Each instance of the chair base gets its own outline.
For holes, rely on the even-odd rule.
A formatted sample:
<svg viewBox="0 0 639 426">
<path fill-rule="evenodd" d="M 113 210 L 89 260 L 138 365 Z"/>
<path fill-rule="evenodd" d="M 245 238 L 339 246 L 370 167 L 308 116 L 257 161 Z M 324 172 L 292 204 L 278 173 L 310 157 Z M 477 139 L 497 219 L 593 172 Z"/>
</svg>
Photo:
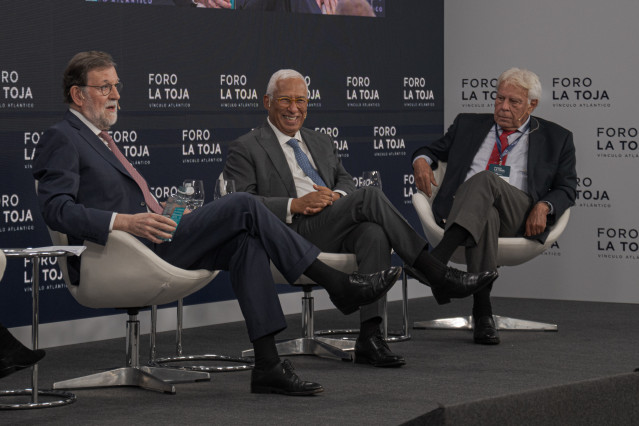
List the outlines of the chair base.
<svg viewBox="0 0 639 426">
<path fill-rule="evenodd" d="M 0 390 L 0 397 L 31 396 L 32 401 L 28 403 L 0 404 L 0 410 L 19 410 L 24 409 L 47 408 L 61 406 L 70 404 L 76 401 L 76 396 L 72 393 L 63 391 L 47 390 L 38 390 L 36 393 L 37 397 L 34 398 L 33 389 L 21 389 L 17 390 Z M 43 401 L 38 401 L 40 396 L 53 397 L 58 399 Z"/>
<path fill-rule="evenodd" d="M 339 359 L 347 361 L 352 361 L 352 355 L 345 350 L 354 350 L 354 342 L 349 340 L 318 338 L 303 337 L 295 339 L 283 341 L 276 343 L 277 351 L 280 356 L 305 355 L 313 355 L 324 358 Z M 352 349 L 341 349 L 325 341 L 332 341 L 343 346 L 352 346 Z M 253 349 L 242 351 L 242 357 L 250 357 L 254 356 Z"/>
<path fill-rule="evenodd" d="M 177 302 L 176 355 L 167 357 L 156 357 L 157 317 L 157 305 L 153 305 L 151 311 L 150 359 L 148 365 L 151 367 L 159 368 L 163 370 L 168 369 L 197 372 L 205 372 L 210 379 L 209 373 L 215 373 L 241 371 L 249 370 L 253 368 L 251 360 L 244 358 L 239 358 L 215 354 L 191 355 L 183 355 L 182 348 L 183 316 L 183 300 L 181 297 Z M 200 361 L 213 362 L 227 362 L 241 364 L 224 366 L 214 365 L 188 365 L 182 364 L 188 362 L 192 363 Z M 179 365 L 166 365 L 170 363 L 182 363 Z"/>
<path fill-rule="evenodd" d="M 184 355 L 169 357 L 157 358 L 154 362 L 153 366 L 157 366 L 161 365 L 165 368 L 212 373 L 230 372 L 239 371 L 244 371 L 252 369 L 253 365 L 248 358 L 239 358 L 222 355 L 212 354 L 205 354 L 203 355 Z M 211 366 L 203 365 L 168 365 L 169 363 L 200 362 L 200 361 L 211 362 L 224 362 L 237 363 L 242 365 L 231 365 L 225 366 L 215 365 Z"/>
<path fill-rule="evenodd" d="M 537 331 L 558 331 L 558 327 L 556 324 L 546 323 L 493 315 L 497 330 Z M 451 330 L 456 329 L 473 330 L 473 316 L 464 316 L 458 317 L 438 319 L 427 321 L 421 321 L 413 323 L 413 328 L 418 329 L 444 329 Z"/>
<path fill-rule="evenodd" d="M 53 389 L 72 389 L 127 386 L 139 387 L 149 390 L 171 394 L 175 394 L 176 390 L 172 383 L 183 383 L 190 382 L 205 381 L 210 379 L 210 374 L 203 372 L 199 372 L 183 371 L 171 369 L 154 367 L 124 367 L 73 379 L 54 383 Z"/>
<path fill-rule="evenodd" d="M 190 383 L 195 382 L 210 381 L 210 375 L 208 372 L 196 371 L 188 371 L 184 369 L 176 369 L 163 366 L 142 366 L 137 367 L 144 372 L 153 376 L 165 382 L 178 384 L 181 383 Z"/>
<path fill-rule="evenodd" d="M 359 329 L 329 329 L 325 330 L 320 330 L 315 332 L 314 335 L 321 338 L 325 336 L 344 336 L 338 339 L 332 338 L 331 341 L 349 341 L 354 342 L 357 337 L 345 337 L 348 335 L 358 335 L 360 331 Z M 391 331 L 387 331 L 384 340 L 388 343 L 404 342 L 411 339 L 410 333 Z M 334 344 L 334 346 L 338 346 L 344 350 L 354 350 L 354 344 L 350 345 Z"/>
</svg>

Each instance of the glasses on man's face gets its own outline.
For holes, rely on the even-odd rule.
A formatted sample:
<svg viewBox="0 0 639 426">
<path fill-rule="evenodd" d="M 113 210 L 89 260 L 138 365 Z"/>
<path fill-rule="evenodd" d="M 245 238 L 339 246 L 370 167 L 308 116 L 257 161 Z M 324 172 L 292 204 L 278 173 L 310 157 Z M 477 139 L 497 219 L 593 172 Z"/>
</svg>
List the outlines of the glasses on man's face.
<svg viewBox="0 0 639 426">
<path fill-rule="evenodd" d="M 82 87 L 92 87 L 98 89 L 103 96 L 108 96 L 111 92 L 113 87 L 117 88 L 118 93 L 122 91 L 123 86 L 123 82 L 119 82 L 115 84 L 112 84 L 108 83 L 100 86 L 94 85 L 89 85 L 79 86 Z"/>
<path fill-rule="evenodd" d="M 293 103 L 295 103 L 298 108 L 301 108 L 306 106 L 309 100 L 305 97 L 299 97 L 295 98 L 289 97 L 283 96 L 285 97 L 281 97 L 275 98 L 279 105 L 283 107 L 288 107 Z"/>
</svg>

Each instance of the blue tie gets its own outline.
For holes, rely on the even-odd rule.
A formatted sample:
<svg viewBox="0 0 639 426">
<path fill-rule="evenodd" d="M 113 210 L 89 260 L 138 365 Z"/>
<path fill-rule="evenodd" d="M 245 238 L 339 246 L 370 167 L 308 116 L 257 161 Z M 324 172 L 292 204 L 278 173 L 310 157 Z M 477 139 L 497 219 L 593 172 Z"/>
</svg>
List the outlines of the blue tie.
<svg viewBox="0 0 639 426">
<path fill-rule="evenodd" d="M 293 138 L 286 143 L 293 148 L 295 156 L 297 162 L 300 167 L 304 172 L 315 184 L 326 187 L 326 184 L 316 170 L 312 166 L 306 154 L 302 150 L 299 145 L 298 140 Z"/>
</svg>

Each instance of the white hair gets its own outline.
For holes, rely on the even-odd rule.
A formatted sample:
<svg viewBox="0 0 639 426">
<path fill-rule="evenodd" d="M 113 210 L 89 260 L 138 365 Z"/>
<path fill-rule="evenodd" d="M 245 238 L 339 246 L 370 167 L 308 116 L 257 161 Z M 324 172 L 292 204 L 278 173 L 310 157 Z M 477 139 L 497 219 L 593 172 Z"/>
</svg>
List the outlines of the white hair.
<svg viewBox="0 0 639 426">
<path fill-rule="evenodd" d="M 292 69 L 280 69 L 273 74 L 270 79 L 267 86 L 266 93 L 272 100 L 274 91 L 275 91 L 277 82 L 281 80 L 293 78 L 297 78 L 301 79 L 304 83 L 306 89 L 308 92 L 308 87 L 305 79 L 303 75 L 297 71 Z"/>
<path fill-rule="evenodd" d="M 513 68 L 505 71 L 498 77 L 497 88 L 503 83 L 506 84 L 511 84 L 519 86 L 528 91 L 528 101 L 536 100 L 540 100 L 542 92 L 541 84 L 538 76 L 534 72 L 525 69 Z"/>
</svg>

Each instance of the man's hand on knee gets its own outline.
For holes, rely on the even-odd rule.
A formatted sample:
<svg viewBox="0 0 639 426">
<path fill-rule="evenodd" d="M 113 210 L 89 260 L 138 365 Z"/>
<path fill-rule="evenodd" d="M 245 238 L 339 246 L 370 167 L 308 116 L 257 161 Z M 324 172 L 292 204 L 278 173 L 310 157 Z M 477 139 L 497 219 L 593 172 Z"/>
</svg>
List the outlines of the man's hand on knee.
<svg viewBox="0 0 639 426">
<path fill-rule="evenodd" d="M 538 202 L 533 208 L 529 214 L 526 223 L 525 236 L 534 236 L 540 234 L 545 230 L 547 222 L 547 216 L 550 210 L 547 204 L 543 202 Z"/>
</svg>

